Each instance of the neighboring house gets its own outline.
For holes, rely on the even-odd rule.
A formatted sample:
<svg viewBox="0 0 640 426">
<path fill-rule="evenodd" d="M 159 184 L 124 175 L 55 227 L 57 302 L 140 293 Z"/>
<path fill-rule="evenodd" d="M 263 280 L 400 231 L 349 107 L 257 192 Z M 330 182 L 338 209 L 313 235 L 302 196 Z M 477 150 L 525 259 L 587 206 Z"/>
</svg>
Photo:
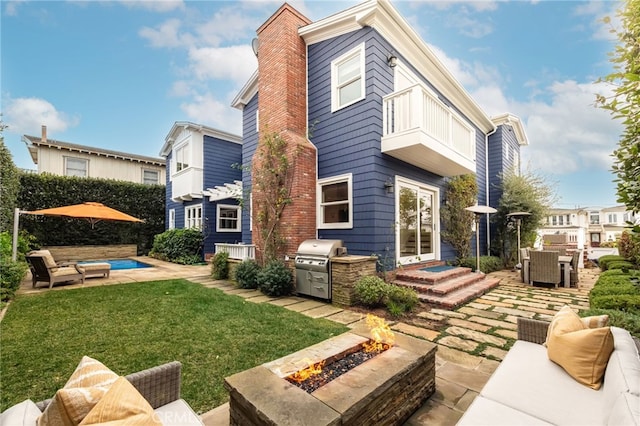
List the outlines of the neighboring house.
<svg viewBox="0 0 640 426">
<path fill-rule="evenodd" d="M 259 199 L 252 177 L 256 174 L 254 155 L 259 147 L 260 131 L 277 132 L 288 142 L 295 176 L 291 194 L 292 204 L 286 208 L 283 220 L 287 256 L 292 259 L 301 241 L 316 238 L 343 240 L 349 254 L 366 255 L 376 254 L 393 265 L 413 263 L 433 259 L 455 259 L 452 247 L 441 240 L 440 210 L 448 177 L 464 174 L 475 174 L 479 189 L 478 204 L 496 207 L 500 197 L 498 176 L 512 170 L 519 172 L 520 148 L 529 144 L 521 121 L 511 114 L 489 117 L 406 21 L 387 0 L 371 0 L 315 22 L 309 20 L 286 3 L 257 30 L 258 69 L 233 102 L 233 106 L 243 111 L 242 183 L 245 194 L 252 193 L 253 208 Z M 242 211 L 242 233 L 238 238 L 245 244 L 255 243 L 259 235 L 256 220 L 250 221 L 252 207 L 248 204 Z M 480 225 L 481 253 L 486 255 L 490 237 L 485 218 Z"/>
<path fill-rule="evenodd" d="M 599 247 L 601 243 L 615 241 L 620 237 L 628 222 L 637 223 L 640 217 L 622 205 L 606 208 L 587 207 L 572 209 L 551 209 L 547 218 L 545 226 L 539 230 L 541 235 L 565 235 L 567 243 L 574 244 L 579 248 Z"/>
<path fill-rule="evenodd" d="M 166 159 L 167 168 L 166 195 L 166 212 L 165 223 L 167 229 L 196 228 L 202 230 L 205 237 L 204 252 L 207 258 L 214 252 L 216 243 L 237 243 L 242 240 L 241 229 L 242 223 L 240 199 L 242 198 L 242 174 L 240 167 L 242 160 L 242 139 L 238 136 L 223 132 L 209 127 L 188 122 L 176 122 L 166 137 L 160 155 Z"/>
<path fill-rule="evenodd" d="M 133 182 L 145 184 L 164 185 L 165 181 L 165 163 L 163 159 L 115 151 L 48 139 L 46 132 L 46 126 L 42 126 L 42 135 L 39 137 L 23 135 L 22 140 L 26 144 L 32 158 L 37 167 L 38 173 L 49 173 L 54 175 L 98 178 Z"/>
</svg>

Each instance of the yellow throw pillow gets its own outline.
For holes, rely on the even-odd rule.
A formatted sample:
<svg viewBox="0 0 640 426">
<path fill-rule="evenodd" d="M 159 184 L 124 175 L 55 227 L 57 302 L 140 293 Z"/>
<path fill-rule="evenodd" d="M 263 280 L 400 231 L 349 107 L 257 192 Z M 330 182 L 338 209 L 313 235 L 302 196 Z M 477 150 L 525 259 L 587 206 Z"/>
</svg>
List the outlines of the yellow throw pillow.
<svg viewBox="0 0 640 426">
<path fill-rule="evenodd" d="M 604 374 L 609 358 L 614 348 L 613 336 L 609 327 L 591 328 L 567 332 L 554 331 L 551 335 L 547 344 L 548 358 L 559 365 L 578 382 L 593 389 L 597 389 L 601 387 Z"/>
<path fill-rule="evenodd" d="M 152 407 L 131 383 L 127 381 L 125 377 L 120 377 L 111 387 L 80 424 L 80 426 L 86 426 L 104 424 L 111 426 L 129 425 L 150 426 L 162 426 L 162 424 L 156 416 Z"/>
<path fill-rule="evenodd" d="M 77 426 L 98 402 L 119 376 L 98 361 L 85 355 L 63 388 L 57 391 L 53 399 L 38 420 L 38 426 Z"/>
<path fill-rule="evenodd" d="M 586 328 L 597 328 L 604 327 L 609 325 L 609 316 L 605 314 L 606 315 L 592 316 L 580 318 Z"/>
<path fill-rule="evenodd" d="M 553 318 L 547 330 L 547 336 L 543 346 L 548 346 L 548 344 L 550 337 L 554 332 L 559 333 L 563 333 L 580 330 L 586 328 L 580 317 L 567 305 L 566 305 L 558 311 Z"/>
</svg>

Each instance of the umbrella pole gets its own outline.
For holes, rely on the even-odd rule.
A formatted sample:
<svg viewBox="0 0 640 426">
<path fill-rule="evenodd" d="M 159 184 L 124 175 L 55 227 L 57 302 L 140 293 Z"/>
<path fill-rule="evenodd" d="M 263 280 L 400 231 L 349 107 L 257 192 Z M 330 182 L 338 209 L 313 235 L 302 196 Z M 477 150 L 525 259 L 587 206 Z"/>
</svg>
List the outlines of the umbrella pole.
<svg viewBox="0 0 640 426">
<path fill-rule="evenodd" d="M 14 225 L 13 229 L 12 250 L 12 260 L 14 263 L 17 259 L 17 247 L 18 239 L 19 217 L 20 211 L 17 207 L 14 210 Z"/>
</svg>

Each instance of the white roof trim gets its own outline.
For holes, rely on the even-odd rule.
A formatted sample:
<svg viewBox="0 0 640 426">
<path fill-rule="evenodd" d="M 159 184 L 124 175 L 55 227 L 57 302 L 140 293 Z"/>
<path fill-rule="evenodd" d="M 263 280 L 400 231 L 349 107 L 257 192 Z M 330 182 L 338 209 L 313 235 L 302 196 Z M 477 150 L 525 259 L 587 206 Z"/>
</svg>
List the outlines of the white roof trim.
<svg viewBox="0 0 640 426">
<path fill-rule="evenodd" d="M 242 197 L 242 190 L 243 186 L 241 181 L 235 181 L 232 183 L 225 183 L 224 186 L 215 186 L 215 188 L 208 188 L 203 191 L 203 195 L 208 196 L 210 202 L 213 202 L 231 198 L 237 199 Z"/>
<path fill-rule="evenodd" d="M 238 94 L 233 100 L 231 106 L 240 110 L 244 109 L 244 108 L 255 95 L 258 91 L 258 70 L 256 70 L 245 85 L 243 87 Z"/>
<path fill-rule="evenodd" d="M 174 123 L 170 131 L 165 138 L 165 142 L 159 154 L 163 157 L 166 157 L 171 151 L 176 135 L 183 131 L 185 129 L 190 129 L 208 136 L 214 137 L 231 142 L 239 144 L 242 144 L 242 137 L 237 135 L 226 132 L 203 125 L 185 121 L 179 121 Z"/>
<path fill-rule="evenodd" d="M 525 146 L 529 145 L 529 143 L 524 127 L 520 118 L 512 114 L 508 113 L 505 113 L 500 115 L 492 117 L 492 121 L 496 126 L 505 125 L 505 124 L 511 126 L 514 130 L 518 142 L 521 146 Z"/>
</svg>

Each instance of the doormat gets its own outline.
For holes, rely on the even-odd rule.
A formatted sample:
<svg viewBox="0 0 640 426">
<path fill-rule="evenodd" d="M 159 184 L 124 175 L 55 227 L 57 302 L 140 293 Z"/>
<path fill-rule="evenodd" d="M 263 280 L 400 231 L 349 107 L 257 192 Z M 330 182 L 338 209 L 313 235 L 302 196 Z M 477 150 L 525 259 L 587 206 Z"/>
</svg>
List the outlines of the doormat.
<svg viewBox="0 0 640 426">
<path fill-rule="evenodd" d="M 420 269 L 421 271 L 437 273 L 437 272 L 441 272 L 456 268 L 455 266 L 445 265 L 440 265 L 436 266 L 423 268 Z"/>
</svg>

